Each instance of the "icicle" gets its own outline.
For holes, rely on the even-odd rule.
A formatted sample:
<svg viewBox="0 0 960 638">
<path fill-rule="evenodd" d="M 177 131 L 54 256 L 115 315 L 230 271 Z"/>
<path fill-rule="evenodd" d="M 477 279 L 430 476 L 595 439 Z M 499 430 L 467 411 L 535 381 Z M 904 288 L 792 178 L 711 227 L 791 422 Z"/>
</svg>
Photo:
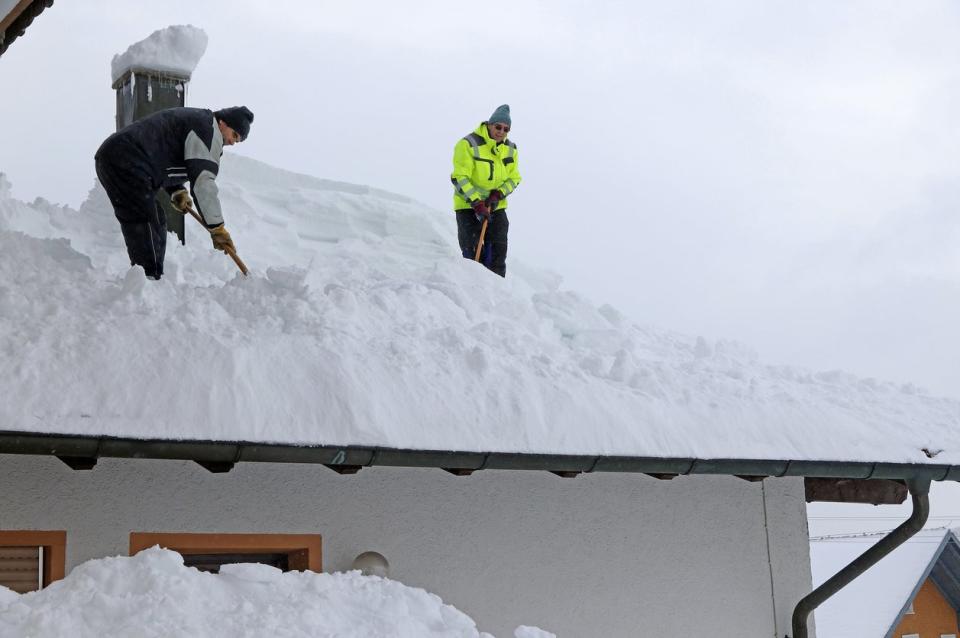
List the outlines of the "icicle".
<svg viewBox="0 0 960 638">
<path fill-rule="evenodd" d="M 146 94 L 147 100 L 148 102 L 152 102 L 152 82 L 149 82 L 147 88 Z"/>
<path fill-rule="evenodd" d="M 132 69 L 130 72 L 130 92 L 131 96 L 133 96 L 135 91 L 135 74 Z"/>
</svg>

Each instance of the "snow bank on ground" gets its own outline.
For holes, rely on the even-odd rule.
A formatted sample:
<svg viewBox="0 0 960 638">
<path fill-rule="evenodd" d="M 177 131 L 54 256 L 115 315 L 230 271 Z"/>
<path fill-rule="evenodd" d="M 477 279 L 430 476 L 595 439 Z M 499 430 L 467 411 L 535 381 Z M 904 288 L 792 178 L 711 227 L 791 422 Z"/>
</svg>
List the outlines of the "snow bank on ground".
<svg viewBox="0 0 960 638">
<path fill-rule="evenodd" d="M 111 64 L 111 80 L 113 84 L 129 70 L 141 68 L 171 73 L 177 76 L 190 76 L 204 53 L 208 43 L 207 35 L 202 29 L 189 25 L 176 25 L 155 31 L 145 39 L 132 45 L 122 54 L 114 55 Z"/>
<path fill-rule="evenodd" d="M 554 634 L 547 632 L 535 627 L 525 626 L 519 626 L 514 633 L 514 638 L 557 638 Z"/>
<path fill-rule="evenodd" d="M 67 637 L 135 636 L 139 638 L 189 636 L 196 638 L 286 636 L 354 638 L 494 638 L 477 630 L 473 620 L 431 593 L 390 580 L 355 572 L 343 573 L 283 572 L 271 566 L 259 564 L 225 565 L 218 576 L 184 566 L 180 554 L 155 547 L 133 556 L 92 560 L 75 568 L 67 577 L 38 592 L 4 597 L 0 591 L 0 636 L 22 636 Z M 527 638 L 553 638 L 552 634 L 521 626 L 515 635 Z"/>
<path fill-rule="evenodd" d="M 506 281 L 458 255 L 454 217 L 393 193 L 290 173 L 227 153 L 219 180 L 227 224 L 252 274 L 245 280 L 189 218 L 187 246 L 170 243 L 164 280 L 149 283 L 139 268 L 129 269 L 118 226 L 103 191 L 96 186 L 78 212 L 39 200 L 27 205 L 0 189 L 0 394 L 19 398 L 0 403 L 0 421 L 7 430 L 161 438 L 375 446 L 415 449 L 622 455 L 676 458 L 748 458 L 960 463 L 960 402 L 927 396 L 921 389 L 843 374 L 766 365 L 746 346 L 645 327 L 560 285 L 560 277 L 510 261 Z"/>
<path fill-rule="evenodd" d="M 0 586 L 0 606 L 4 605 L 15 600 L 19 598 L 19 594 L 12 590 L 1 585 Z"/>
</svg>

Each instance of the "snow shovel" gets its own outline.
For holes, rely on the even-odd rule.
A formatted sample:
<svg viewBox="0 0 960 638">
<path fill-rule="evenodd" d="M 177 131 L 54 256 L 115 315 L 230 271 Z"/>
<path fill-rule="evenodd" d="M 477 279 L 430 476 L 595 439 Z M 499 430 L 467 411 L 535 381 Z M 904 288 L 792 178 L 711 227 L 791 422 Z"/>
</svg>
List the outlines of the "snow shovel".
<svg viewBox="0 0 960 638">
<path fill-rule="evenodd" d="M 483 247 L 485 234 L 488 226 L 489 217 L 485 217 L 482 225 L 475 253 L 474 261 L 479 262 L 480 260 L 481 252 Z"/>
<path fill-rule="evenodd" d="M 227 253 L 235 263 L 244 276 L 248 276 L 248 270 L 243 261 L 239 257 L 233 249 L 227 247 L 226 251 Z M 189 205 L 186 210 L 189 214 L 209 232 L 210 230 L 203 221 L 195 210 Z"/>
</svg>

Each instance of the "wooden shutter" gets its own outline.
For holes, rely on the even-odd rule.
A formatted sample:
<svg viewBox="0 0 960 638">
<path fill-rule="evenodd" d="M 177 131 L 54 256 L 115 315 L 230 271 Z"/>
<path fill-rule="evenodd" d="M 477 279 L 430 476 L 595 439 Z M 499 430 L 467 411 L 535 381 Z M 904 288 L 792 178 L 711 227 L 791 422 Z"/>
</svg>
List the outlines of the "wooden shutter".
<svg viewBox="0 0 960 638">
<path fill-rule="evenodd" d="M 19 593 L 24 593 L 40 589 L 41 568 L 42 564 L 40 547 L 20 547 L 0 546 L 0 585 Z"/>
</svg>

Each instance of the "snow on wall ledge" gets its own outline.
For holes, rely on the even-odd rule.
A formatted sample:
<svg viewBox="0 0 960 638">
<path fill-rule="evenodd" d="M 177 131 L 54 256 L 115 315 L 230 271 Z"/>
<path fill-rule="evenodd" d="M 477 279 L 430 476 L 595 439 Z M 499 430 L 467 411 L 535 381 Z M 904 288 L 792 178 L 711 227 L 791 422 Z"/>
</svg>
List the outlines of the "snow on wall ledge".
<svg viewBox="0 0 960 638">
<path fill-rule="evenodd" d="M 188 245 L 169 244 L 165 279 L 148 283 L 140 269 L 129 268 L 117 223 L 99 185 L 78 211 L 39 200 L 29 204 L 12 199 L 7 181 L 0 177 L 0 393 L 0 429 L 46 433 L 327 445 L 360 445 L 415 449 L 696 458 L 738 458 L 960 464 L 960 401 L 928 396 L 920 390 L 838 372 L 816 373 L 792 367 L 765 365 L 745 346 L 636 325 L 609 306 L 595 307 L 581 295 L 560 288 L 560 278 L 511 261 L 506 281 L 458 255 L 453 215 L 383 191 L 293 174 L 228 152 L 219 180 L 229 230 L 252 274 L 244 280 L 224 254 L 211 250 L 202 230 L 188 231 Z"/>
</svg>

